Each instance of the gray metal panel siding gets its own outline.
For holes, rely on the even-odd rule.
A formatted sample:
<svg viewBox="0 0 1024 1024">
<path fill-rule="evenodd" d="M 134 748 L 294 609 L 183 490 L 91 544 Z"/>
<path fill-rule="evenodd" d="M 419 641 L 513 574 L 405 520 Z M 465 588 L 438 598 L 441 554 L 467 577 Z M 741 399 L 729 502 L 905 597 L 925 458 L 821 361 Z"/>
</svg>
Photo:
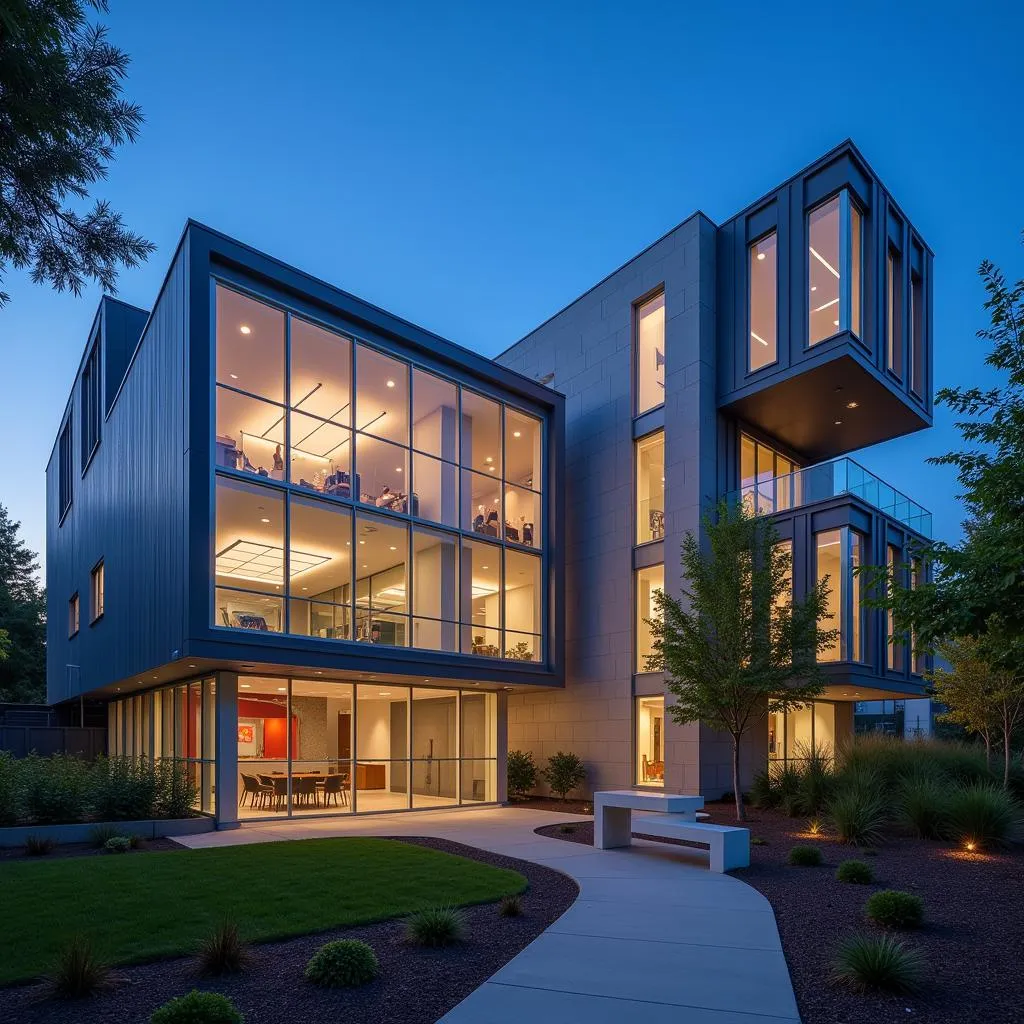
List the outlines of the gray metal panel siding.
<svg viewBox="0 0 1024 1024">
<path fill-rule="evenodd" d="M 101 441 L 83 478 L 81 474 L 77 401 L 74 405 L 74 497 L 63 525 L 58 525 L 58 456 L 56 451 L 47 470 L 48 701 L 63 700 L 167 662 L 182 647 L 184 635 L 185 514 L 183 473 L 186 438 L 182 374 L 185 356 L 187 289 L 185 254 L 179 251 L 116 400 L 102 427 Z M 105 610 L 102 619 L 90 624 L 90 573 L 102 558 L 105 572 Z M 76 590 L 80 596 L 80 630 L 76 637 L 68 639 L 68 600 Z"/>
<path fill-rule="evenodd" d="M 104 402 L 104 413 L 109 414 L 133 354 L 145 327 L 149 315 L 146 311 L 105 296 L 101 304 L 103 322 Z"/>
</svg>

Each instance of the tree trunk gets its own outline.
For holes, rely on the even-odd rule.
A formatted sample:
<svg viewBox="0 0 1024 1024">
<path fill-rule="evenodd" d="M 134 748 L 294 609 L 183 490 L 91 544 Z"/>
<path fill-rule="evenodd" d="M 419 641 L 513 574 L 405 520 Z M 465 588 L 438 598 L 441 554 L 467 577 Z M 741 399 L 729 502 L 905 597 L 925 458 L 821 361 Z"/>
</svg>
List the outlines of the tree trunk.
<svg viewBox="0 0 1024 1024">
<path fill-rule="evenodd" d="M 1013 728 L 1008 716 L 1004 714 L 1003 738 L 1004 746 L 1004 764 L 1003 787 L 1007 791 L 1009 788 L 1009 784 L 1011 761 L 1011 750 L 1012 734 Z"/>
<path fill-rule="evenodd" d="M 737 821 L 745 821 L 745 812 L 740 783 L 740 736 L 733 735 L 733 784 Z"/>
<path fill-rule="evenodd" d="M 992 768 L 991 759 L 991 736 L 987 730 L 983 735 L 986 758 L 986 767 L 990 772 Z"/>
</svg>

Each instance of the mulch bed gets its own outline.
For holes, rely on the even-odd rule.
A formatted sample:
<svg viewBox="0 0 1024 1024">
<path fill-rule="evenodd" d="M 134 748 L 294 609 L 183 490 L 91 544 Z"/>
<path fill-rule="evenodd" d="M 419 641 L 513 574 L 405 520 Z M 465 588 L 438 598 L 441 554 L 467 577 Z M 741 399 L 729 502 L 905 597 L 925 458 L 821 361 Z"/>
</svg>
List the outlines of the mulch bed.
<svg viewBox="0 0 1024 1024">
<path fill-rule="evenodd" d="M 564 814 L 589 815 L 593 814 L 593 805 L 591 801 L 572 799 L 563 800 L 552 797 L 530 797 L 525 799 L 509 801 L 511 807 L 532 809 Z"/>
<path fill-rule="evenodd" d="M 829 838 L 804 835 L 807 820 L 790 818 L 778 812 L 747 809 L 752 838 L 764 839 L 766 845 L 751 846 L 751 867 L 731 873 L 762 892 L 773 905 L 803 1024 L 886 1024 L 917 1019 L 932 1024 L 1017 1024 L 1024 1019 L 1024 971 L 1019 963 L 1024 945 L 1024 851 L 1019 847 L 1005 853 L 969 854 L 938 842 L 902 838 L 889 841 L 873 857 Z M 922 929 L 901 936 L 924 952 L 929 965 L 921 993 L 915 996 L 858 995 L 828 982 L 839 944 L 853 932 L 878 930 L 863 918 L 864 903 L 872 892 L 885 888 L 909 891 L 924 899 L 926 921 Z M 845 859 L 861 859 L 872 866 L 877 880 L 871 885 L 842 884 L 834 878 L 836 868 Z M 538 833 L 569 841 L 593 844 L 593 822 L 584 823 L 539 828 Z M 825 865 L 813 868 L 790 867 L 785 860 L 793 845 L 814 845 L 821 848 Z M 715 823 L 736 824 L 732 804 L 709 804 L 706 809 Z"/>
<path fill-rule="evenodd" d="M 100 855 L 109 856 L 121 854 L 111 854 L 107 851 L 90 843 L 66 843 L 54 846 L 49 853 L 42 856 L 31 856 L 27 854 L 24 846 L 0 848 L 0 861 L 7 861 L 27 859 L 54 859 Z M 157 838 L 140 841 L 138 846 L 123 855 L 129 855 L 142 852 L 153 852 L 186 849 L 183 845 L 169 838 Z"/>
<path fill-rule="evenodd" d="M 572 904 L 579 889 L 569 877 L 549 868 L 440 839 L 391 837 L 522 873 L 529 883 L 522 897 L 522 917 L 501 918 L 495 903 L 465 908 L 466 939 L 455 948 L 422 949 L 405 942 L 402 919 L 252 946 L 252 960 L 242 974 L 225 978 L 202 978 L 192 957 L 116 969 L 117 985 L 109 991 L 86 1000 L 64 1001 L 48 998 L 44 983 L 0 989 L 0 1020 L 31 1024 L 144 1024 L 157 1006 L 194 988 L 222 992 L 233 1000 L 249 1024 L 335 1024 L 339 1021 L 357 1021 L 361 1024 L 432 1024 L 517 954 Z M 340 938 L 362 939 L 372 945 L 381 963 L 381 978 L 359 989 L 322 989 L 306 981 L 302 975 L 310 957 L 324 942 Z"/>
</svg>

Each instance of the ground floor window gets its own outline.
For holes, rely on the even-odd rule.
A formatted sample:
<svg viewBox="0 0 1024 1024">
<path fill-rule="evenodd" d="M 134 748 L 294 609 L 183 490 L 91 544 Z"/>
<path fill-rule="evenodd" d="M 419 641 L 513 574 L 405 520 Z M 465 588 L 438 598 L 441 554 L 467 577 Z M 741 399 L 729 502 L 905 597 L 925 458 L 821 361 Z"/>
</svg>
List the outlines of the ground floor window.
<svg viewBox="0 0 1024 1024">
<path fill-rule="evenodd" d="M 240 676 L 238 694 L 238 727 L 239 817 L 296 816 L 399 810 L 497 801 L 497 695 L 467 690 L 399 686 L 384 682 L 350 683 Z"/>
<path fill-rule="evenodd" d="M 108 749 L 111 755 L 154 760 L 175 760 L 185 762 L 196 793 L 195 808 L 207 814 L 216 814 L 216 799 L 214 773 L 216 758 L 216 680 L 212 678 L 162 688 L 111 702 L 108 706 Z"/>
<path fill-rule="evenodd" d="M 665 705 L 664 696 L 637 697 L 636 704 L 636 776 L 638 784 L 644 785 L 663 786 L 664 782 Z"/>
<path fill-rule="evenodd" d="M 817 701 L 785 713 L 773 713 L 769 715 L 768 730 L 768 761 L 802 761 L 810 757 L 812 751 L 829 756 L 834 753 L 836 742 L 836 708 L 833 703 Z"/>
</svg>

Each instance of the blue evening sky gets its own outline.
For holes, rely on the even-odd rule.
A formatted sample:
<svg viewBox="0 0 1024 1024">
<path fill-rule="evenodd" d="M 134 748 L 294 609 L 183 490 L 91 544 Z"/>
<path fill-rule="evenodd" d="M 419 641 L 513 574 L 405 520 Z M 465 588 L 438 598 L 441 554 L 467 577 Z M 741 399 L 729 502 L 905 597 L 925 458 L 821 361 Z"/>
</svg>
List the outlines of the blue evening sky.
<svg viewBox="0 0 1024 1024">
<path fill-rule="evenodd" d="M 935 252 L 935 384 L 989 381 L 974 333 L 985 322 L 976 267 L 985 256 L 1024 277 L 1021 112 L 1024 107 L 1023 14 L 1017 4 L 847 4 L 523 2 L 517 3 L 391 2 L 385 3 L 186 0 L 163 4 L 111 0 L 110 37 L 133 56 L 126 94 L 143 106 L 147 120 L 138 143 L 121 151 L 98 192 L 159 247 L 147 266 L 121 275 L 120 297 L 149 308 L 187 216 L 194 217 L 485 355 L 499 352 L 698 208 L 719 223 L 848 136 L 854 139 Z M 9 272 L 10 305 L 0 312 L 1 497 L 35 549 L 44 546 L 44 469 L 100 292 L 60 296 Z M 961 517 L 953 475 L 922 463 L 957 442 L 947 414 L 939 409 L 934 429 L 862 452 L 860 461 L 934 511 L 938 536 L 956 538 Z"/>
</svg>

